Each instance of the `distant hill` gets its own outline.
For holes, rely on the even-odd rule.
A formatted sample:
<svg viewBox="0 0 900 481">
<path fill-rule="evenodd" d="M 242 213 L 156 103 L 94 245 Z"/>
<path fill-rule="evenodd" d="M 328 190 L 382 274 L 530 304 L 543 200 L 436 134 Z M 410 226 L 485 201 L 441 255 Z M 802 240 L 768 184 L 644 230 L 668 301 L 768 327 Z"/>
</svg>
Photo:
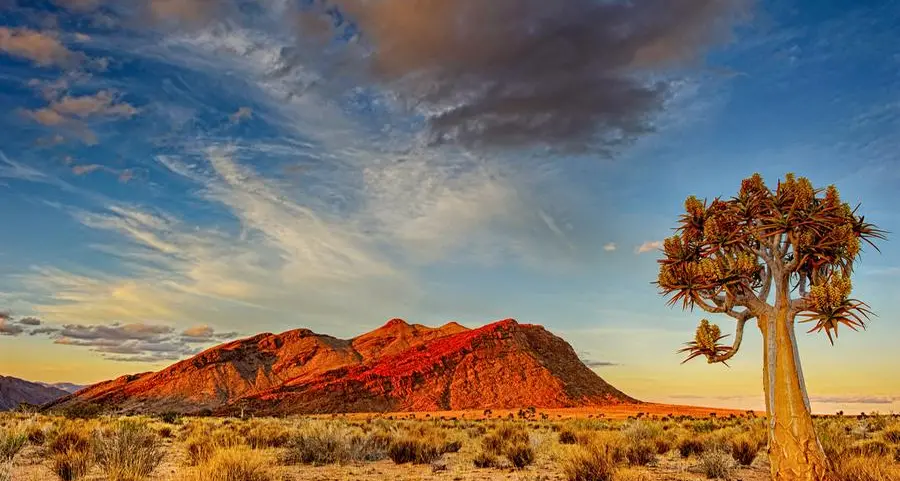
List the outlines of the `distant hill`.
<svg viewBox="0 0 900 481">
<path fill-rule="evenodd" d="M 26 403 L 36 405 L 40 405 L 45 404 L 63 397 L 70 394 L 66 391 L 39 383 L 31 382 L 16 378 L 4 376 L 0 375 L 0 411 L 15 409 L 21 403 Z"/>
<path fill-rule="evenodd" d="M 56 383 L 48 383 L 40 382 L 39 384 L 43 385 L 43 386 L 56 388 L 67 392 L 68 393 L 74 393 L 88 386 L 82 385 L 64 382 Z"/>
<path fill-rule="evenodd" d="M 194 412 L 205 409 L 224 415 L 243 409 L 259 414 L 415 411 L 533 407 L 550 408 L 581 407 L 639 402 L 606 383 L 583 363 L 568 343 L 539 326 L 521 324 L 509 319 L 471 330 L 453 322 L 434 328 L 394 319 L 375 331 L 348 340 L 344 340 L 303 329 L 277 334 L 266 333 L 214 347 L 160 371 L 126 376 L 94 385 L 57 401 L 52 407 L 65 407 L 90 401 L 117 412 Z"/>
</svg>

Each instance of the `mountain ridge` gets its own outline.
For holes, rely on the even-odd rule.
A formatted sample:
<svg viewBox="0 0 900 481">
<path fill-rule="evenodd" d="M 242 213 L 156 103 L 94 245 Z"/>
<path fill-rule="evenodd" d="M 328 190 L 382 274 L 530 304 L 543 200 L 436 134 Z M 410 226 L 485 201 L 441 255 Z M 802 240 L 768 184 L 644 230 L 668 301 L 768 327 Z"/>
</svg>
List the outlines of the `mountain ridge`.
<svg viewBox="0 0 900 481">
<path fill-rule="evenodd" d="M 540 326 L 505 319 L 472 330 L 452 321 L 436 328 L 407 322 L 401 319 L 392 319 L 377 329 L 345 340 L 300 328 L 279 334 L 263 333 L 215 346 L 157 372 L 125 376 L 93 385 L 48 406 L 55 409 L 89 401 L 119 412 L 211 412 L 227 414 L 246 411 L 268 415 L 351 412 L 422 411 L 525 407 L 578 407 L 639 402 L 611 386 L 583 364 L 569 344 Z"/>
</svg>

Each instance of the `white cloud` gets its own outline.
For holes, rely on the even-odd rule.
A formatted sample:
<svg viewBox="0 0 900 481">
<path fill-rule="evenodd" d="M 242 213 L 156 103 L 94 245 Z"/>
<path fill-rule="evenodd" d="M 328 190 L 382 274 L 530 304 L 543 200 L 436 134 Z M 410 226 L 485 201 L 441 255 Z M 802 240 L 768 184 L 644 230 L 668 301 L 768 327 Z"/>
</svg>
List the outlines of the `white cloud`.
<svg viewBox="0 0 900 481">
<path fill-rule="evenodd" d="M 658 250 L 663 247 L 663 241 L 659 240 L 660 241 L 647 241 L 640 245 L 635 248 L 635 254 L 642 254 Z"/>
<path fill-rule="evenodd" d="M 607 252 L 612 252 L 617 250 L 617 246 L 616 243 L 611 242 L 609 243 L 608 243 L 603 246 L 603 250 Z"/>
</svg>

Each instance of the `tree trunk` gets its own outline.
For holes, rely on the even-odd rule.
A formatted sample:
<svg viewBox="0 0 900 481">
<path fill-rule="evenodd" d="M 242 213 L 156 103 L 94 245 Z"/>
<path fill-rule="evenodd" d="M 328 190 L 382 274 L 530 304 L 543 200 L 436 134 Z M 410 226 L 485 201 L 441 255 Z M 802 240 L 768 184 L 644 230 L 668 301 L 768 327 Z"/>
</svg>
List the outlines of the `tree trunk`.
<svg viewBox="0 0 900 481">
<path fill-rule="evenodd" d="M 812 420 L 794 334 L 794 323 L 786 307 L 778 307 L 772 313 L 760 317 L 758 323 L 764 337 L 764 386 L 768 419 L 768 453 L 773 481 L 832 481 L 832 477 L 827 459 L 817 438 Z"/>
</svg>

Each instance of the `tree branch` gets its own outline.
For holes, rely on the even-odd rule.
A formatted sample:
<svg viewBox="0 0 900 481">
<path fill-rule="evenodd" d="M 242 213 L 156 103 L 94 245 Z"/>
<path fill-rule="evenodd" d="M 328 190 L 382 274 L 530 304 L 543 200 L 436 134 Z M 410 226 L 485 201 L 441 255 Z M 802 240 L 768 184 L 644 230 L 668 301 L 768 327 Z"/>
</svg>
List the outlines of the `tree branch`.
<svg viewBox="0 0 900 481">
<path fill-rule="evenodd" d="M 735 356 L 739 350 L 742 342 L 744 327 L 747 321 L 753 317 L 749 310 L 734 314 L 739 315 L 734 340 L 731 350 L 727 353 L 722 355 L 712 357 L 708 359 L 709 364 L 725 362 Z"/>
</svg>

